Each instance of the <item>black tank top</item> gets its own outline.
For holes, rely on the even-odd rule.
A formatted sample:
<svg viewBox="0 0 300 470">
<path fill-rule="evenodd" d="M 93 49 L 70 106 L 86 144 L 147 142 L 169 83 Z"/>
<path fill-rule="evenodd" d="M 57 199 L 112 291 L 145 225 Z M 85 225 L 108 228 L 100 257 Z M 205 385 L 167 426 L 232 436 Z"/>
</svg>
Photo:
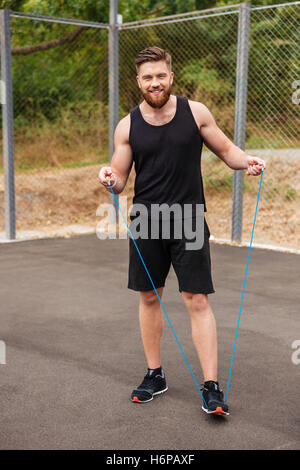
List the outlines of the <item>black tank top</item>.
<svg viewBox="0 0 300 470">
<path fill-rule="evenodd" d="M 201 170 L 201 158 L 203 141 L 188 102 L 187 98 L 177 96 L 177 103 L 176 112 L 172 120 L 165 124 L 158 126 L 147 123 L 142 116 L 139 106 L 135 107 L 130 113 L 131 119 L 129 142 L 132 149 L 136 174 L 133 203 L 142 203 L 149 209 L 152 204 L 165 204 L 171 205 L 175 203 L 184 204 L 193 204 L 193 216 L 195 212 L 195 204 L 203 204 L 206 211 Z"/>
</svg>

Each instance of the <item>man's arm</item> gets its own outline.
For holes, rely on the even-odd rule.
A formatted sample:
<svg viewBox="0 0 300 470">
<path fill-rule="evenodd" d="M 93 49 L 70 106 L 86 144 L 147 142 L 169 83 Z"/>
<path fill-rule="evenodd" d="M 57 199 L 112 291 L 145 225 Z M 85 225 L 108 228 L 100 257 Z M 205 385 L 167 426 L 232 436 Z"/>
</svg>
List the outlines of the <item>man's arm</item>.
<svg viewBox="0 0 300 470">
<path fill-rule="evenodd" d="M 255 176 L 260 174 L 262 170 L 262 167 L 266 167 L 265 161 L 259 158 L 248 155 L 231 141 L 222 131 L 217 125 L 211 113 L 204 104 L 196 102 L 191 102 L 191 108 L 197 123 L 199 123 L 199 128 L 201 136 L 202 136 L 207 147 L 227 164 L 232 169 L 236 170 L 247 169 L 250 174 Z"/>
<path fill-rule="evenodd" d="M 130 115 L 128 115 L 120 121 L 115 129 L 114 138 L 114 143 L 115 149 L 112 158 L 110 166 L 102 167 L 99 173 L 99 181 L 108 189 L 110 184 L 114 188 L 114 192 L 118 194 L 122 192 L 127 182 L 132 166 L 133 160 L 131 147 L 129 143 Z"/>
</svg>

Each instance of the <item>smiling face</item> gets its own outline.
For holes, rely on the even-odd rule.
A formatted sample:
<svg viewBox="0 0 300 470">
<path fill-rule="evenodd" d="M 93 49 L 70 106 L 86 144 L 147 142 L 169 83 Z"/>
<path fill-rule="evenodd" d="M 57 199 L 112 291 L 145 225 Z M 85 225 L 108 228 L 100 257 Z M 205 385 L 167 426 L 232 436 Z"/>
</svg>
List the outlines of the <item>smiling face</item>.
<svg viewBox="0 0 300 470">
<path fill-rule="evenodd" d="M 138 85 L 141 91 L 142 96 L 149 105 L 154 108 L 160 108 L 166 104 L 170 97 L 174 73 L 170 71 L 165 61 L 161 60 L 162 61 L 156 61 L 146 62 L 140 65 L 139 72 L 137 77 Z"/>
</svg>

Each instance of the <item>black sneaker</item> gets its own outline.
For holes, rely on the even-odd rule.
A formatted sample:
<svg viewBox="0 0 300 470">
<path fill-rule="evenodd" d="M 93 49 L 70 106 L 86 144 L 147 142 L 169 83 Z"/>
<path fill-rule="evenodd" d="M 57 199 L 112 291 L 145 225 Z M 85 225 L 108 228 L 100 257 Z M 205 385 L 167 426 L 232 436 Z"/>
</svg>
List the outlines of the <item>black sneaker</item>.
<svg viewBox="0 0 300 470">
<path fill-rule="evenodd" d="M 205 402 L 202 408 L 205 412 L 209 414 L 224 415 L 229 415 L 227 403 L 225 405 L 223 392 L 224 391 L 220 390 L 218 382 L 209 381 L 204 384 L 202 391 L 201 389 Z"/>
<path fill-rule="evenodd" d="M 168 389 L 166 382 L 164 371 L 161 368 L 161 372 L 155 373 L 148 371 L 144 378 L 143 382 L 135 389 L 133 391 L 131 395 L 131 401 L 138 403 L 145 403 L 153 400 L 153 396 L 166 392 Z"/>
</svg>

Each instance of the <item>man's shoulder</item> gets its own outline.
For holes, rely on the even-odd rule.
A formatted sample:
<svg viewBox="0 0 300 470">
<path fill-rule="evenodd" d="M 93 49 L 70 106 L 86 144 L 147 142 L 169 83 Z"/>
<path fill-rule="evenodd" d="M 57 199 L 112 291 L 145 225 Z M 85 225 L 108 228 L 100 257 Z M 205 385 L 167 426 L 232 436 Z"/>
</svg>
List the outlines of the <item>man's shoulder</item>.
<svg viewBox="0 0 300 470">
<path fill-rule="evenodd" d="M 202 102 L 191 100 L 187 98 L 188 103 L 191 111 L 198 126 L 200 128 L 203 123 L 206 119 L 205 116 L 207 115 L 208 109 Z"/>
<path fill-rule="evenodd" d="M 127 115 L 120 120 L 118 124 L 121 124 L 121 126 L 126 126 L 130 125 L 131 117 L 133 112 L 136 112 L 137 108 L 138 110 L 139 105 L 136 105 L 134 108 L 130 109 L 130 110 Z"/>
<path fill-rule="evenodd" d="M 195 100 L 188 99 L 188 102 L 191 108 L 192 108 L 197 112 L 199 112 L 207 110 L 207 108 L 204 103 L 197 101 L 193 101 Z"/>
<path fill-rule="evenodd" d="M 119 125 L 124 126 L 128 125 L 128 124 L 130 121 L 130 113 L 129 113 L 121 119 L 118 124 Z"/>
</svg>

